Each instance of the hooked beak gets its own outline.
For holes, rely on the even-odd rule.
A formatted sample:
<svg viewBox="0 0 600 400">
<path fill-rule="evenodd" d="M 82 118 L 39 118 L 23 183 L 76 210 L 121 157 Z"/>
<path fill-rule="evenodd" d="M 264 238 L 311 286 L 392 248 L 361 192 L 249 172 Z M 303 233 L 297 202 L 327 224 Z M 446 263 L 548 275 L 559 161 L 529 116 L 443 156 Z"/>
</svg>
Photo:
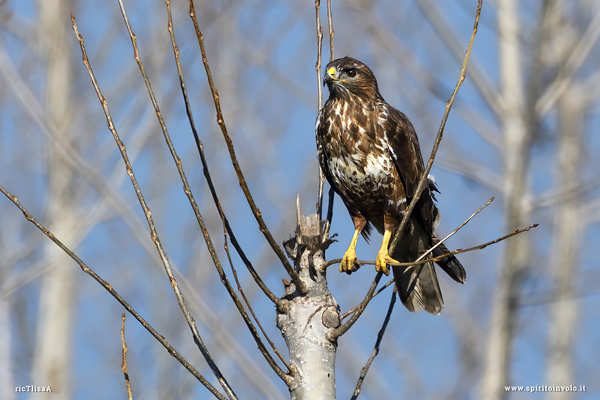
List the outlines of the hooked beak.
<svg viewBox="0 0 600 400">
<path fill-rule="evenodd" d="M 336 70 L 334 67 L 330 67 L 326 72 L 323 82 L 323 85 L 336 81 L 344 81 L 344 80 L 336 78 Z"/>
</svg>

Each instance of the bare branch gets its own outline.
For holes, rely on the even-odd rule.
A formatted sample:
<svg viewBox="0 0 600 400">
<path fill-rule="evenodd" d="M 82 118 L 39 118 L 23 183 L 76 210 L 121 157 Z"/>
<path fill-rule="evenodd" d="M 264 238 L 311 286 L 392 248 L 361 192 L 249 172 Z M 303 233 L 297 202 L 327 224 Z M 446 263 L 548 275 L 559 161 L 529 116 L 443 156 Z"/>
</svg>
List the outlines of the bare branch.
<svg viewBox="0 0 600 400">
<path fill-rule="evenodd" d="M 445 237 L 421 255 L 416 261 L 420 261 L 433 251 L 437 247 L 444 243 L 444 242 L 455 234 L 480 212 L 490 204 L 494 201 L 494 197 L 492 197 L 481 207 L 477 210 L 458 227 Z"/>
<path fill-rule="evenodd" d="M 321 77 L 322 31 L 320 21 L 320 12 L 317 8 L 317 17 L 318 45 L 317 76 L 319 103 L 319 113 L 322 107 L 322 84 Z M 331 0 L 327 0 L 327 10 L 329 31 L 330 47 L 330 61 L 334 61 L 334 32 L 332 18 Z M 319 187 L 317 213 L 320 220 L 322 216 L 322 206 L 324 191 L 325 176 L 319 162 Z M 331 186 L 329 193 L 329 199 L 327 215 L 328 224 L 324 225 L 328 228 L 327 234 L 328 236 L 332 220 L 334 197 L 334 191 Z"/>
<path fill-rule="evenodd" d="M 247 307 L 263 335 L 273 350 L 277 355 L 286 367 L 288 372 L 292 370 L 289 365 L 281 354 L 278 350 L 275 345 L 270 339 L 265 330 L 264 330 L 243 290 L 238 278 L 237 272 L 234 266 L 232 261 L 227 243 L 228 242 L 227 235 L 227 230 L 224 225 L 224 247 L 232 273 L 238 289 Z M 277 304 L 282 304 L 278 300 Z M 223 215 L 222 217 L 223 221 L 224 219 Z"/>
<path fill-rule="evenodd" d="M 373 294 L 383 274 L 382 272 L 378 272 L 375 278 L 363 300 L 359 305 L 355 307 L 355 311 L 351 318 L 345 323 L 330 333 L 329 337 L 333 340 L 337 339 L 349 330 L 363 313 L 371 299 L 374 297 Z"/>
<path fill-rule="evenodd" d="M 213 81 L 204 45 L 204 38 L 199 28 L 198 24 L 193 0 L 190 0 L 190 6 L 189 13 L 194 25 L 200 48 L 208 82 L 214 102 L 217 116 L 217 123 L 220 128 L 226 143 L 232 164 L 236 172 L 240 186 L 244 194 L 261 231 L 269 244 L 279 258 L 293 282 L 297 285 L 298 289 L 301 293 L 305 293 L 306 288 L 289 262 L 280 246 L 275 241 L 264 221 L 261 212 L 257 207 L 251 194 L 237 159 L 233 144 L 226 127 L 220 104 L 220 98 Z"/>
<path fill-rule="evenodd" d="M 516 230 L 511 233 L 491 241 L 485 243 L 480 245 L 475 246 L 465 249 L 458 249 L 454 251 L 438 256 L 423 260 L 413 262 L 399 263 L 390 263 L 390 265 L 395 266 L 411 266 L 423 264 L 431 262 L 436 262 L 443 259 L 453 255 L 464 253 L 476 250 L 480 250 L 514 236 L 528 231 L 539 226 L 540 225 L 536 223 L 531 225 L 526 228 Z M 368 264 L 374 264 L 374 262 L 368 262 Z"/>
<path fill-rule="evenodd" d="M 197 132 L 188 96 L 180 60 L 178 47 L 176 43 L 173 27 L 170 3 L 170 0 L 165 0 L 166 4 L 168 19 L 168 28 L 174 53 L 181 89 L 185 105 L 188 118 L 200 157 L 202 163 L 204 175 L 217 210 L 225 226 L 227 232 L 231 238 L 231 242 L 253 278 L 257 284 L 265 294 L 274 304 L 278 304 L 279 299 L 272 292 L 264 283 L 245 254 L 238 242 L 222 208 L 221 203 L 216 193 L 205 156 L 203 144 Z M 192 208 L 197 207 L 196 202 L 192 202 Z"/>
<path fill-rule="evenodd" d="M 166 272 L 169 278 L 181 310 L 192 332 L 195 341 L 208 364 L 230 398 L 237 399 L 237 397 L 221 373 L 204 344 L 197 329 L 195 320 L 191 317 L 173 273 L 168 257 L 162 245 L 152 217 L 151 211 L 144 198 L 132 168 L 125 145 L 118 135 L 108 108 L 107 102 L 101 92 L 87 56 L 83 38 L 78 31 L 74 15 L 72 15 L 72 24 L 82 52 L 83 62 L 87 69 L 98 98 L 102 105 L 107 121 L 108 127 L 114 138 L 121 153 L 128 174 L 146 218 L 150 231 L 152 240 L 156 247 Z M 144 71 L 139 55 L 135 35 L 131 29 L 121 0 L 119 0 L 122 14 L 128 29 L 134 50 L 134 56 L 139 66 L 150 94 L 154 106 L 164 131 L 166 131 L 158 106 L 151 90 L 150 83 Z M 216 255 L 213 247 L 211 255 Z M 170 148 L 174 152 L 171 143 Z"/>
<path fill-rule="evenodd" d="M 535 110 L 540 118 L 545 116 L 569 87 L 575 76 L 578 69 L 582 66 L 594 47 L 600 36 L 600 9 L 598 9 L 594 17 L 590 22 L 585 32 L 574 47 L 572 51 L 555 80 L 547 88 L 544 94 L 538 100 L 535 106 Z"/>
<path fill-rule="evenodd" d="M 125 379 L 128 397 L 128 400 L 132 400 L 133 398 L 132 390 L 130 382 L 130 378 L 128 372 L 127 365 L 127 361 L 126 357 L 128 349 L 125 340 L 125 328 L 126 314 L 124 311 L 122 314 L 122 325 L 120 333 L 121 333 L 122 353 L 122 359 L 121 368 Z"/>
<path fill-rule="evenodd" d="M 437 166 L 460 175 L 484 186 L 496 192 L 500 192 L 504 189 L 501 183 L 501 176 L 486 168 L 476 163 L 458 157 L 442 155 L 437 160 Z"/>
<path fill-rule="evenodd" d="M 0 191 L 17 206 L 27 220 L 31 222 L 80 266 L 83 272 L 89 275 L 95 280 L 117 300 L 130 314 L 134 316 L 151 335 L 167 349 L 168 353 L 176 359 L 216 397 L 221 400 L 227 399 L 220 393 L 182 356 L 171 346 L 165 338 L 161 335 L 126 301 L 113 288 L 109 283 L 104 280 L 57 238 L 34 218 L 18 200 L 17 197 L 6 191 L 4 187 L 0 184 Z M 72 17 L 74 28 L 81 41 L 83 40 L 76 29 L 75 20 L 74 15 Z"/>
<path fill-rule="evenodd" d="M 465 249 L 458 249 L 454 251 L 435 257 L 426 260 L 422 260 L 416 263 L 404 263 L 392 264 L 395 265 L 412 265 L 425 263 L 430 262 L 435 262 L 450 256 L 453 255 L 464 253 L 476 250 L 480 250 L 514 236 L 528 231 L 539 226 L 540 225 L 536 223 L 526 227 L 528 228 L 519 229 L 511 233 L 491 241 L 487 242 L 483 244 L 472 247 Z"/>
<path fill-rule="evenodd" d="M 432 167 L 435 156 L 443 135 L 444 128 L 449 115 L 450 110 L 456 98 L 458 91 L 464 80 L 466 75 L 466 71 L 477 30 L 481 12 L 482 0 L 478 0 L 478 4 L 476 13 L 474 26 L 470 41 L 463 62 L 459 78 L 451 97 L 446 104 L 445 110 L 431 154 L 425 170 L 409 206 L 405 211 L 404 216 L 399 227 L 396 232 L 390 244 L 389 252 L 392 253 L 401 237 L 405 227 L 417 202 L 419 199 L 427 181 L 429 173 Z"/>
<path fill-rule="evenodd" d="M 321 111 L 323 101 L 322 88 L 323 83 L 321 77 L 321 71 L 322 49 L 322 43 L 323 35 L 320 16 L 320 0 L 315 0 L 316 23 L 317 41 L 317 60 L 315 65 L 317 77 L 318 99 L 318 111 Z"/>
<path fill-rule="evenodd" d="M 431 253 L 435 248 L 443 243 L 448 239 L 455 234 L 480 212 L 490 204 L 495 199 L 492 197 L 481 207 L 477 210 L 458 227 L 435 245 L 422 254 L 418 259 L 413 262 L 405 263 L 395 263 L 389 265 L 413 266 L 428 262 L 429 262 L 433 259 L 422 261 L 427 255 Z M 375 297 L 393 283 L 395 279 L 392 279 L 376 292 L 372 295 Z M 342 315 L 340 319 L 343 319 L 357 310 L 359 306 L 356 306 Z M 336 260 L 332 260 L 327 263 L 326 268 L 332 264 L 341 262 L 341 258 Z M 375 261 L 359 261 L 359 265 L 370 264 L 375 264 Z"/>
<path fill-rule="evenodd" d="M 381 293 L 395 282 L 393 278 L 390 280 L 373 294 L 373 298 L 380 294 Z M 346 312 L 340 316 L 340 319 L 343 320 L 356 311 L 360 305 L 361 304 L 359 304 Z M 368 262 L 368 264 L 375 264 L 375 262 Z"/>
<path fill-rule="evenodd" d="M 455 34 L 447 25 L 442 16 L 438 7 L 427 0 L 418 0 L 417 4 L 426 16 L 440 38 L 448 47 L 458 62 L 462 53 L 460 43 Z M 501 118 L 503 114 L 503 109 L 501 99 L 496 89 L 489 83 L 494 81 L 483 74 L 483 71 L 475 65 L 470 70 L 471 80 L 487 104 L 493 112 L 496 118 Z M 478 1 L 478 11 L 481 7 L 481 1 Z M 480 13 L 478 12 L 476 26 L 478 22 Z"/>
<path fill-rule="evenodd" d="M 168 30 L 170 35 L 178 72 L 180 83 L 188 117 L 203 166 L 204 174 L 210 189 L 212 197 L 223 224 L 225 241 L 224 246 L 231 269 L 239 291 L 242 297 L 259 328 L 275 352 L 279 357 L 289 371 L 289 366 L 268 336 L 260 323 L 243 291 L 237 276 L 237 272 L 233 265 L 227 244 L 227 234 L 229 233 L 232 243 L 248 269 L 250 273 L 258 285 L 268 297 L 277 305 L 281 302 L 267 287 L 255 270 L 238 243 L 226 217 L 222 208 L 212 181 L 204 153 L 203 145 L 199 137 L 196 129 L 186 88 L 180 61 L 178 47 L 176 43 L 173 27 L 170 3 L 170 0 L 165 0 L 168 17 Z M 247 325 L 268 362 L 279 376 L 285 381 L 288 377 L 280 368 L 276 366 L 275 362 L 266 351 L 266 348 L 258 336 L 255 328 L 245 313 L 242 306 L 230 285 L 225 275 L 220 263 L 216 263 L 217 270 L 223 282 L 231 296 L 234 302 L 242 314 Z M 191 207 L 197 207 L 194 201 Z M 207 231 L 204 236 L 207 237 Z"/>
<path fill-rule="evenodd" d="M 332 13 L 331 0 L 327 0 L 327 6 L 328 24 L 329 28 L 330 50 L 330 61 L 334 61 L 334 32 L 332 18 Z"/>
<path fill-rule="evenodd" d="M 317 59 L 315 67 L 316 69 L 318 101 L 317 113 L 320 113 L 323 101 L 322 86 L 323 85 L 321 75 L 322 49 L 322 41 L 323 35 L 320 17 L 320 0 L 315 0 L 316 23 L 317 41 Z M 319 220 L 322 220 L 322 210 L 324 191 L 325 176 L 320 164 L 320 162 L 318 167 L 319 171 L 318 194 L 316 209 Z"/>
<path fill-rule="evenodd" d="M 220 277 L 228 292 L 238 309 L 258 346 L 268 363 L 282 380 L 287 381 L 289 378 L 285 372 L 276 364 L 274 360 L 268 352 L 266 347 L 262 342 L 259 335 L 230 284 L 223 270 L 196 202 L 194 198 L 181 163 L 181 161 L 175 150 L 157 103 L 138 52 L 136 38 L 128 21 L 124 8 L 119 0 L 123 16 L 128 29 L 134 50 L 135 57 L 147 87 L 152 102 L 154 107 L 166 141 L 176 165 L 184 187 L 184 191 L 188 198 L 193 209 L 212 257 Z M 203 354 L 209 364 L 221 382 L 230 397 L 237 398 L 235 394 L 218 369 L 218 368 L 210 356 L 197 331 L 195 321 L 191 317 L 182 297 L 178 297 L 178 301 L 187 320 L 189 316 L 188 323 Z M 178 53 L 172 28 L 172 19 L 169 18 L 169 28 L 174 47 L 175 55 Z M 179 289 L 176 280 L 168 270 L 167 272 L 177 296 Z M 166 0 L 166 5 L 170 17 L 170 1 Z M 220 218 L 224 218 L 223 213 Z"/>
<path fill-rule="evenodd" d="M 431 262 L 436 262 L 449 256 L 472 251 L 476 250 L 480 250 L 516 235 L 526 232 L 534 228 L 538 227 L 538 224 L 533 224 L 526 228 L 521 229 L 504 236 L 477 246 L 465 249 L 458 249 L 452 252 L 431 258 L 423 260 L 420 257 L 417 261 L 404 263 L 395 263 L 389 264 L 395 266 L 414 266 Z M 340 316 L 341 321 L 342 320 L 354 313 L 362 307 L 365 301 L 364 299 L 361 303 Z M 394 282 L 393 278 L 376 292 L 372 294 L 372 298 L 376 297 Z M 360 260 L 357 262 L 361 265 L 374 265 L 375 261 L 366 261 Z M 327 267 L 333 264 L 341 262 L 341 258 L 327 262 L 326 267 Z M 449 234 L 444 240 L 450 236 Z M 470 220 L 474 215 L 469 218 Z"/>
<path fill-rule="evenodd" d="M 376 342 L 373 350 L 366 364 L 362 369 L 354 392 L 351 400 L 357 399 L 361 392 L 362 385 L 371 365 L 375 358 L 379 353 L 380 346 L 388 324 L 396 301 L 396 289 L 394 289 L 390 300 L 390 304 L 385 318 L 382 327 L 378 333 Z"/>
</svg>

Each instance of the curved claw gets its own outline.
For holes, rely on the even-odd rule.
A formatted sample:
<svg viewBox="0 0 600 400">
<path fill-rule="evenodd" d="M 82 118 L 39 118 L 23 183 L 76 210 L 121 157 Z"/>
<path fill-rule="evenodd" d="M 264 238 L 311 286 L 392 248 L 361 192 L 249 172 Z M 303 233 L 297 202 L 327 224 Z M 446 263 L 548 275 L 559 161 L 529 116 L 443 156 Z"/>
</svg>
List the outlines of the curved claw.
<svg viewBox="0 0 600 400">
<path fill-rule="evenodd" d="M 382 272 L 387 276 L 390 274 L 388 267 L 387 269 L 387 264 L 392 263 L 396 263 L 397 261 L 393 259 L 389 256 L 388 252 L 384 250 L 384 251 L 380 250 L 377 255 L 376 258 L 376 263 L 375 267 L 377 272 Z"/>
<path fill-rule="evenodd" d="M 352 247 L 347 250 L 342 259 L 340 266 L 339 271 L 349 274 L 356 271 L 360 268 L 360 263 L 359 265 L 355 251 Z"/>
<path fill-rule="evenodd" d="M 348 249 L 345 253 L 340 264 L 339 271 L 349 274 L 356 271 L 360 268 L 355 251 L 359 233 L 362 229 L 362 227 L 355 227 L 355 231 L 352 240 Z"/>
</svg>

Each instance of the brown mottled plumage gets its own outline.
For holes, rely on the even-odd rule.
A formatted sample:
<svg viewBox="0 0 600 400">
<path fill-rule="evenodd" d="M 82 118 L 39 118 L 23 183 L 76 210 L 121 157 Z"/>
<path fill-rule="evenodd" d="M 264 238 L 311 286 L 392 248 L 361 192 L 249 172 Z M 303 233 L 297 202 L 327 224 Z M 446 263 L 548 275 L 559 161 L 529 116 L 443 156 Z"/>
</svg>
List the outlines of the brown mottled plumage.
<svg viewBox="0 0 600 400">
<path fill-rule="evenodd" d="M 340 272 L 352 273 L 358 269 L 355 248 L 359 233 L 368 239 L 372 224 L 383 236 L 382 246 L 376 257 L 376 270 L 389 274 L 387 264 L 396 260 L 402 262 L 414 261 L 427 249 L 439 241 L 435 228 L 439 222 L 440 214 L 434 203 L 433 190 L 438 191 L 432 179 L 418 201 L 402 239 L 390 257 L 388 247 L 391 236 L 398 228 L 404 211 L 415 194 L 418 183 L 425 169 L 416 133 L 412 124 L 404 114 L 385 102 L 378 90 L 377 82 L 371 70 L 364 63 L 349 57 L 332 61 L 327 65 L 324 83 L 328 85 L 330 97 L 319 114 L 316 125 L 317 144 L 319 161 L 328 181 L 346 205 L 355 226 L 355 233 L 349 248 L 340 265 Z M 433 314 L 440 314 L 444 305 L 433 262 L 414 267 L 392 267 L 401 301 L 411 311 L 425 310 Z M 451 277 L 459 283 L 465 283 L 466 274 L 461 264 L 453 255 L 437 263 Z M 432 251 L 435 256 L 448 253 L 448 249 L 442 244 Z"/>
</svg>

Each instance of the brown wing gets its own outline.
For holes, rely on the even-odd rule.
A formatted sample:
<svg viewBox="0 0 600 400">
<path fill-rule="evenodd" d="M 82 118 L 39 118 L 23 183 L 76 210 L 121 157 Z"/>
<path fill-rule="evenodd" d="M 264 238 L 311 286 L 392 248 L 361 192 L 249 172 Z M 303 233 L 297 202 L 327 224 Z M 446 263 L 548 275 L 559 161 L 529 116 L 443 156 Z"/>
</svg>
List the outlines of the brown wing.
<svg viewBox="0 0 600 400">
<path fill-rule="evenodd" d="M 385 103 L 383 113 L 387 116 L 384 123 L 387 128 L 385 130 L 389 148 L 396 167 L 403 183 L 407 198 L 407 203 L 411 201 L 415 194 L 420 180 L 425 169 L 417 135 L 412 124 L 405 114 Z M 437 209 L 433 202 L 429 185 L 428 184 L 422 192 L 421 197 L 415 208 L 415 214 L 419 216 L 423 223 L 423 227 L 427 233 L 432 234 L 434 221 L 437 214 Z"/>
</svg>

